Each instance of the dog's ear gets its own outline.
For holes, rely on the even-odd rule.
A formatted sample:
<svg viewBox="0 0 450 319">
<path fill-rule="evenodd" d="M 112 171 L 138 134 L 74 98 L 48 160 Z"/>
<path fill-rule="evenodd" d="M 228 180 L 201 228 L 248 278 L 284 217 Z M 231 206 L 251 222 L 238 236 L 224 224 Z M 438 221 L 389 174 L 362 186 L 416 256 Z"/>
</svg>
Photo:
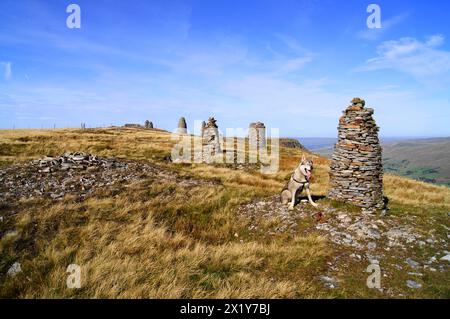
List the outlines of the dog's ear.
<svg viewBox="0 0 450 319">
<path fill-rule="evenodd" d="M 306 160 L 306 158 L 304 154 L 303 154 L 301 159 L 301 163 L 304 163 Z"/>
</svg>

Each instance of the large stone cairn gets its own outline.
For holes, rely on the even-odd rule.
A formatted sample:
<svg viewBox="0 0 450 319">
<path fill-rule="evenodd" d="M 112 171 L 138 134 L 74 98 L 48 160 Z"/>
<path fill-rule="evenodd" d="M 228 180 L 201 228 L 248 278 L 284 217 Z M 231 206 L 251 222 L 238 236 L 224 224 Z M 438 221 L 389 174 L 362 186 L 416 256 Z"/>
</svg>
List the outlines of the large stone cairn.
<svg viewBox="0 0 450 319">
<path fill-rule="evenodd" d="M 186 121 L 184 117 L 181 117 L 179 120 L 177 129 L 177 133 L 180 134 L 187 134 L 187 126 Z"/>
<path fill-rule="evenodd" d="M 378 128 L 372 116 L 374 111 L 370 108 L 364 108 L 366 102 L 359 98 L 354 98 L 351 102 L 352 104 L 343 112 L 343 116 L 339 119 L 338 136 L 338 141 L 335 147 L 330 166 L 330 186 L 329 197 L 336 200 L 349 202 L 366 209 L 382 209 L 384 205 L 382 186 L 382 177 L 383 173 L 381 148 L 378 137 Z"/>
<path fill-rule="evenodd" d="M 248 136 L 249 140 L 250 149 L 256 150 L 265 148 L 266 146 L 266 128 L 264 124 L 265 123 L 257 122 L 255 123 L 250 123 Z"/>
<path fill-rule="evenodd" d="M 217 124 L 216 123 L 217 120 L 214 119 L 214 117 L 210 117 L 204 128 L 202 138 L 202 147 L 203 161 L 208 163 L 212 161 L 214 157 L 220 154 L 223 154 L 221 149 L 220 142 L 220 138 Z"/>
</svg>

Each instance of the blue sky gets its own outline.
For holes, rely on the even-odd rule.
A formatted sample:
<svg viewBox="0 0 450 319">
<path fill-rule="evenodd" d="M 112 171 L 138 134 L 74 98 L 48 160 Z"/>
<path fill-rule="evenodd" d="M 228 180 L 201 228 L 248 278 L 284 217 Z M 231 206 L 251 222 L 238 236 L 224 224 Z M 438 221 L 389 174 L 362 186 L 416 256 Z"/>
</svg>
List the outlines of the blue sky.
<svg viewBox="0 0 450 319">
<path fill-rule="evenodd" d="M 282 136 L 335 137 L 339 115 L 353 97 L 361 96 L 374 111 L 382 136 L 450 136 L 450 1 L 361 1 L 357 0 L 315 1 L 310 0 L 182 1 L 30 0 L 1 0 L 0 5 L 0 128 L 54 127 L 77 127 L 84 121 L 88 126 L 113 125 L 151 120 L 157 127 L 173 130 L 180 116 L 185 116 L 191 128 L 194 121 L 215 116 L 221 129 L 247 127 L 249 122 L 262 121 L 269 127 L 279 128 Z M 81 29 L 69 29 L 66 25 L 66 6 L 76 2 L 81 8 Z M 366 8 L 371 2 L 381 6 L 381 29 L 368 29 Z"/>
</svg>

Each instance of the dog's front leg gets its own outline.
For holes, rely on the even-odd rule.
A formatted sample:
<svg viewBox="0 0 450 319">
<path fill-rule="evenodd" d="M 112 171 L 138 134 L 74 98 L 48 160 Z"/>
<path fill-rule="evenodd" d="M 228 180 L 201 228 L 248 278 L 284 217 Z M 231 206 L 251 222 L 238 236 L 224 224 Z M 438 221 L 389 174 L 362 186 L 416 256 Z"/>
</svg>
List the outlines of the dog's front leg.
<svg viewBox="0 0 450 319">
<path fill-rule="evenodd" d="M 291 202 L 288 207 L 288 210 L 293 210 L 294 208 L 295 203 L 296 199 L 297 190 L 299 189 L 296 188 L 291 191 L 292 197 Z"/>
<path fill-rule="evenodd" d="M 306 188 L 306 190 L 307 196 L 309 201 L 312 206 L 317 207 L 318 205 L 313 201 L 310 193 L 309 184 L 307 184 L 305 188 Z"/>
</svg>

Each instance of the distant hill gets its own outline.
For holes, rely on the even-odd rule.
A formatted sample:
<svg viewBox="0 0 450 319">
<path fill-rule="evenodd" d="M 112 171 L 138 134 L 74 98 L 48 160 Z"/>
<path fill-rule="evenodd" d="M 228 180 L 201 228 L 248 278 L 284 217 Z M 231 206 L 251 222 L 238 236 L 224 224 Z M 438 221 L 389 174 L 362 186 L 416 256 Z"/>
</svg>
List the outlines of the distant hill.
<svg viewBox="0 0 450 319">
<path fill-rule="evenodd" d="M 386 138 L 382 139 L 384 170 L 387 172 L 423 181 L 450 186 L 450 137 L 444 138 L 403 139 L 391 138 Z M 330 158 L 332 154 L 334 145 L 336 139 L 328 138 L 302 138 L 300 140 L 306 148 L 320 155 Z"/>
<path fill-rule="evenodd" d="M 304 138 L 297 138 L 304 147 L 311 151 L 314 151 L 322 149 L 332 148 L 335 143 L 336 143 L 337 139 L 335 138 L 331 138 L 323 137 L 325 138 L 319 137 L 306 137 Z"/>
<path fill-rule="evenodd" d="M 444 184 L 450 186 L 450 137 L 445 138 L 437 138 L 410 140 L 383 144 L 383 148 L 384 168 L 386 172 L 390 172 L 415 179 L 440 184 Z"/>
</svg>

